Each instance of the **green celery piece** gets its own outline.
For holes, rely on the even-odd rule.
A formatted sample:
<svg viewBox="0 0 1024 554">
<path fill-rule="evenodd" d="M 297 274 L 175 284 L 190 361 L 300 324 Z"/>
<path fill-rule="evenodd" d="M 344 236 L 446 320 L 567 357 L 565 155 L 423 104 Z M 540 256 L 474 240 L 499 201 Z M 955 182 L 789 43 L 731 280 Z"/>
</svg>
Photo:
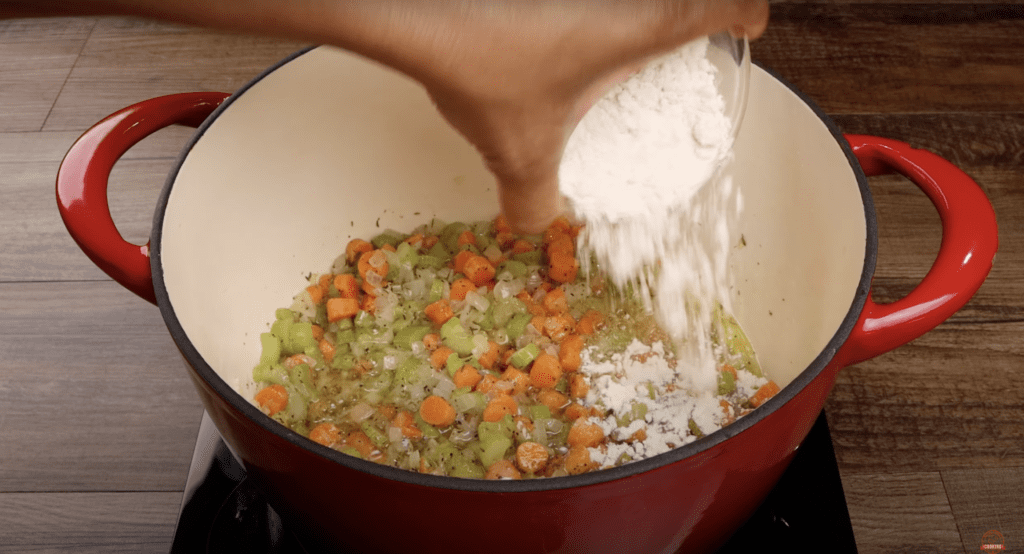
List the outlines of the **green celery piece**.
<svg viewBox="0 0 1024 554">
<path fill-rule="evenodd" d="M 616 417 L 617 422 L 620 427 L 626 427 L 634 421 L 642 420 L 645 418 L 648 408 L 646 404 L 642 402 L 631 402 L 630 411 L 626 413 Z"/>
<path fill-rule="evenodd" d="M 313 337 L 312 324 L 309 322 L 298 322 L 291 325 L 289 331 L 289 337 L 285 349 L 287 353 L 291 354 L 303 352 L 307 347 L 317 347 L 317 342 Z"/>
<path fill-rule="evenodd" d="M 500 263 L 496 269 L 496 276 L 500 277 L 503 273 L 507 272 L 514 278 L 520 278 L 525 276 L 528 270 L 526 263 L 513 259 L 511 260 L 506 260 Z"/>
<path fill-rule="evenodd" d="M 338 450 L 342 453 L 358 458 L 362 459 L 362 455 L 360 454 L 358 450 L 350 446 L 346 446 Z"/>
<path fill-rule="evenodd" d="M 259 364 L 262 365 L 270 366 L 278 362 L 281 356 L 281 341 L 271 333 L 261 333 L 260 338 L 262 350 Z"/>
<path fill-rule="evenodd" d="M 378 249 L 386 245 L 397 246 L 408 237 L 407 236 L 397 231 L 390 229 L 386 229 L 385 231 L 371 239 L 371 244 Z"/>
<path fill-rule="evenodd" d="M 272 324 L 270 333 L 277 338 L 282 343 L 282 348 L 286 348 L 289 343 L 290 337 L 290 329 L 293 324 L 292 319 L 278 319 Z"/>
<path fill-rule="evenodd" d="M 411 384 L 414 382 L 419 370 L 424 362 L 418 358 L 413 356 L 400 363 L 395 370 L 394 380 L 395 384 Z"/>
<path fill-rule="evenodd" d="M 439 257 L 429 254 L 423 254 L 418 256 L 416 263 L 416 266 L 422 268 L 439 269 L 445 265 L 445 260 Z"/>
<path fill-rule="evenodd" d="M 459 247 L 457 243 L 458 239 L 462 232 L 469 230 L 469 226 L 464 223 L 459 222 L 455 222 L 447 225 L 442 231 L 439 236 L 439 243 L 442 243 L 449 253 L 454 253 L 458 251 Z"/>
<path fill-rule="evenodd" d="M 474 347 L 472 336 L 462 325 L 460 321 L 457 317 L 451 317 L 441 328 L 440 333 L 443 343 L 461 356 L 467 356 L 471 354 Z"/>
<path fill-rule="evenodd" d="M 457 352 L 452 352 L 447 358 L 445 367 L 446 371 L 450 377 L 454 377 L 455 373 L 465 365 L 465 363 L 461 358 Z"/>
<path fill-rule="evenodd" d="M 517 368 L 522 369 L 531 363 L 540 353 L 539 347 L 535 343 L 531 343 L 526 346 L 518 350 L 510 357 L 509 362 L 510 363 Z"/>
<path fill-rule="evenodd" d="M 552 415 L 549 408 L 542 404 L 538 404 L 529 407 L 530 416 L 531 420 L 535 421 L 542 419 L 550 419 Z"/>
<path fill-rule="evenodd" d="M 411 351 L 413 343 L 422 341 L 424 337 L 432 330 L 430 326 L 411 325 L 396 332 L 393 343 L 396 347 Z"/>
<path fill-rule="evenodd" d="M 498 299 L 491 303 L 493 310 L 493 320 L 495 325 L 499 327 L 504 326 L 517 314 L 528 314 L 526 305 L 519 298 L 509 297 L 510 298 Z"/>
<path fill-rule="evenodd" d="M 513 443 L 512 439 L 507 437 L 497 437 L 486 443 L 482 442 L 479 454 L 481 461 L 484 467 L 490 467 L 492 464 L 505 457 Z"/>
<path fill-rule="evenodd" d="M 285 320 L 289 322 L 295 321 L 296 317 L 296 313 L 289 309 L 285 308 L 280 308 L 275 311 L 275 320 Z"/>
<path fill-rule="evenodd" d="M 517 253 L 512 256 L 513 260 L 524 264 L 527 266 L 535 266 L 542 265 L 543 261 L 543 252 L 538 249 L 533 251 L 522 253 Z"/>
<path fill-rule="evenodd" d="M 531 314 L 527 313 L 521 313 L 513 316 L 506 326 L 506 331 L 510 340 L 517 340 L 525 331 L 526 327 L 530 322 L 532 318 Z"/>
<path fill-rule="evenodd" d="M 371 424 L 369 420 L 364 420 L 361 424 L 361 429 L 368 437 L 373 444 L 382 450 L 386 448 L 389 442 L 387 437 L 384 434 Z"/>
<path fill-rule="evenodd" d="M 424 438 L 437 438 L 441 436 L 440 431 L 435 427 L 425 422 L 422 418 L 417 410 L 414 414 L 414 421 L 418 428 L 423 432 Z M 433 463 L 437 463 L 436 457 Z"/>
<path fill-rule="evenodd" d="M 453 463 L 448 472 L 449 476 L 453 477 L 469 479 L 482 479 L 485 475 L 485 471 L 482 467 L 461 455 Z"/>
<path fill-rule="evenodd" d="M 347 344 L 356 341 L 357 335 L 353 329 L 349 328 L 350 329 L 339 330 L 336 335 L 335 345 Z"/>
<path fill-rule="evenodd" d="M 351 354 L 337 355 L 337 353 L 332 361 L 331 366 L 333 369 L 348 370 L 355 367 L 356 359 L 354 355 Z"/>
<path fill-rule="evenodd" d="M 717 388 L 718 395 L 722 396 L 727 395 L 736 390 L 736 386 L 735 379 L 731 373 L 727 371 L 719 371 L 717 378 L 718 390 Z"/>
<path fill-rule="evenodd" d="M 432 303 L 438 301 L 443 297 L 444 293 L 444 281 L 440 279 L 434 279 L 431 285 L 429 293 L 428 301 Z"/>
<path fill-rule="evenodd" d="M 763 377 L 763 373 L 757 359 L 752 345 L 735 318 L 731 315 L 726 315 L 720 305 L 716 311 L 724 337 L 724 343 L 730 355 L 735 358 L 733 365 L 738 369 L 744 370 L 758 377 Z"/>
<path fill-rule="evenodd" d="M 689 429 L 693 435 L 699 439 L 704 437 L 705 435 L 694 420 L 691 418 L 688 422 Z"/>
<path fill-rule="evenodd" d="M 253 371 L 253 379 L 257 382 L 264 382 L 283 385 L 290 383 L 287 370 L 280 364 L 275 363 L 267 366 L 257 365 Z"/>
<path fill-rule="evenodd" d="M 374 325 L 375 321 L 375 317 L 367 311 L 360 310 L 354 318 L 354 323 L 356 327 L 363 328 L 370 327 Z"/>
<path fill-rule="evenodd" d="M 409 264 L 411 267 L 416 265 L 419 257 L 418 248 L 406 242 L 402 242 L 396 246 L 396 256 L 401 264 Z"/>
<path fill-rule="evenodd" d="M 442 265 L 446 263 L 451 258 L 451 254 L 439 240 L 438 242 L 427 251 L 427 255 L 439 259 Z"/>
</svg>

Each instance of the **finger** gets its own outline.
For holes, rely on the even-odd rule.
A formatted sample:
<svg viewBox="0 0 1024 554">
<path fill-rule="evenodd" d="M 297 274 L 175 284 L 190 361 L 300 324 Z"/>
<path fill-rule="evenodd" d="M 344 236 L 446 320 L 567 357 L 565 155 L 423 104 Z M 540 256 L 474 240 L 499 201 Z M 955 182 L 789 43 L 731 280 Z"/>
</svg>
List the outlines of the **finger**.
<svg viewBox="0 0 1024 554">
<path fill-rule="evenodd" d="M 535 234 L 543 232 L 564 210 L 563 201 L 558 189 L 557 175 L 554 174 L 540 181 L 520 182 L 499 182 L 499 196 L 502 212 L 515 232 L 527 234 Z"/>
</svg>

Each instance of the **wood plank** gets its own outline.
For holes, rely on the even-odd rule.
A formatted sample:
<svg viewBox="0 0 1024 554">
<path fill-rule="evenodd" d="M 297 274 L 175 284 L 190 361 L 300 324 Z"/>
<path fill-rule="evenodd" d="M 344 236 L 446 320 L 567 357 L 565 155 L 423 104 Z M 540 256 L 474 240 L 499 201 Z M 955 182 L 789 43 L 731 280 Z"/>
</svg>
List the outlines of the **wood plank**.
<svg viewBox="0 0 1024 554">
<path fill-rule="evenodd" d="M 1019 111 L 1024 97 L 1024 66 L 1020 62 L 1020 52 L 1024 51 L 1024 6 L 1018 3 L 858 3 L 854 4 L 824 2 L 818 3 L 783 3 L 772 6 L 772 20 L 765 35 L 752 46 L 753 58 L 772 68 L 820 104 L 828 113 L 916 113 L 942 111 L 971 111 L 988 112 Z"/>
<path fill-rule="evenodd" d="M 19 552 L 48 553 L 71 552 L 83 554 L 132 553 L 166 553 L 170 548 L 182 494 L 174 492 L 139 492 L 135 493 L 56 493 L 40 494 L 0 493 L 0 519 L 6 523 L 0 527 L 0 552 Z"/>
<path fill-rule="evenodd" d="M 33 131 L 41 129 L 47 116 L 95 23 L 95 18 L 54 18 L 50 19 L 22 19 L 0 20 L 0 78 L 3 84 L 0 89 L 0 132 Z"/>
<path fill-rule="evenodd" d="M 214 91 L 233 92 L 270 66 L 306 45 L 300 43 L 224 33 L 216 33 L 200 29 L 130 18 L 110 18 L 100 19 L 84 48 L 45 125 L 44 130 L 84 129 L 108 114 L 133 103 L 160 95 L 196 91 Z"/>
<path fill-rule="evenodd" d="M 937 472 L 923 473 L 862 474 L 842 477 L 859 554 L 926 552 L 939 554 L 964 552 L 953 515 L 946 497 L 941 477 Z"/>
<path fill-rule="evenodd" d="M 1000 544 L 983 540 L 987 532 L 996 531 L 1001 535 L 1006 552 L 1024 552 L 1024 467 L 1010 467 L 1008 468 L 984 469 L 974 468 L 942 471 L 942 477 L 957 525 L 964 542 L 965 552 L 978 552 L 983 544 Z"/>
<path fill-rule="evenodd" d="M 0 380 L 0 468 L 0 491 L 182 491 L 203 409 L 178 352 L 157 309 L 110 281 L 96 282 L 20 283 L 0 284 Z"/>
<path fill-rule="evenodd" d="M 51 162 L 59 163 L 72 145 L 85 129 L 69 131 L 10 133 L 0 133 L 0 163 Z M 141 159 L 159 157 L 176 157 L 194 133 L 195 129 L 182 126 L 172 126 L 147 137 L 126 152 L 122 159 Z M 50 180 L 56 176 L 55 169 Z"/>
<path fill-rule="evenodd" d="M 54 183 L 59 163 L 55 162 L 0 163 L 0 187 L 4 200 L 0 205 L 0 234 L 6 238 L 0 242 L 0 281 L 79 280 L 109 279 L 85 255 L 69 235 L 58 212 L 54 195 Z M 136 244 L 145 244 L 148 240 L 157 199 L 174 161 L 171 157 L 119 161 L 112 173 L 109 188 L 109 205 L 114 222 L 125 239 Z"/>
</svg>

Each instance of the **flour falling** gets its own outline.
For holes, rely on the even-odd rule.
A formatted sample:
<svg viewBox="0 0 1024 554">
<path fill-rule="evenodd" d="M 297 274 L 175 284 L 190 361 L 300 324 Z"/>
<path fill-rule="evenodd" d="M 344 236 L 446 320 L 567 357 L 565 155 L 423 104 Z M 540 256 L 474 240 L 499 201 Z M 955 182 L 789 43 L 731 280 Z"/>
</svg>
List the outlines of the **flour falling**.
<svg viewBox="0 0 1024 554">
<path fill-rule="evenodd" d="M 742 208 L 741 197 L 721 170 L 731 159 L 734 123 L 727 117 L 725 102 L 716 84 L 716 67 L 706 58 L 710 42 L 705 38 L 690 43 L 657 60 L 604 96 L 583 118 L 567 143 L 559 175 L 561 191 L 577 217 L 587 225 L 579 240 L 582 251 L 591 253 L 600 267 L 618 287 L 637 286 L 660 323 L 676 344 L 681 363 L 689 368 L 679 376 L 696 390 L 710 390 L 715 386 L 716 364 L 712 344 L 712 315 L 718 304 L 729 310 L 727 256 L 733 241 L 729 228 Z"/>
</svg>

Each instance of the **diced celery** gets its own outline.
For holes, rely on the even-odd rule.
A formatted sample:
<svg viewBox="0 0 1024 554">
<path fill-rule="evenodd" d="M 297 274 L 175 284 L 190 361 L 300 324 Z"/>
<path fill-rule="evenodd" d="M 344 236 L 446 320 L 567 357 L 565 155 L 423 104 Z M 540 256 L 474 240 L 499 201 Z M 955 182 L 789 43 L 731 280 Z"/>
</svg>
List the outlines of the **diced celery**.
<svg viewBox="0 0 1024 554">
<path fill-rule="evenodd" d="M 335 322 L 339 331 L 349 330 L 354 328 L 353 318 L 346 318 Z"/>
<path fill-rule="evenodd" d="M 419 374 L 419 370 L 425 362 L 415 357 L 410 357 L 398 365 L 399 366 L 395 369 L 394 384 L 411 384 L 415 382 Z"/>
<path fill-rule="evenodd" d="M 337 351 L 335 356 L 331 363 L 331 368 L 336 369 L 347 370 L 352 369 L 355 365 L 356 359 L 354 355 L 348 354 L 338 355 Z"/>
<path fill-rule="evenodd" d="M 485 443 L 497 436 L 509 438 L 513 436 L 515 429 L 515 422 L 510 414 L 506 414 L 503 418 L 495 422 L 481 422 L 477 428 L 477 434 L 480 441 Z"/>
<path fill-rule="evenodd" d="M 499 278 L 503 273 L 507 272 L 514 278 L 519 278 L 524 277 L 527 273 L 527 268 L 526 264 L 520 261 L 514 259 L 512 260 L 506 260 L 500 263 L 497 268 L 496 274 Z"/>
<path fill-rule="evenodd" d="M 281 356 L 281 343 L 279 339 L 271 333 L 261 333 L 260 339 L 262 350 L 259 364 L 269 366 L 278 362 Z"/>
<path fill-rule="evenodd" d="M 421 342 L 426 334 L 428 334 L 431 330 L 430 326 L 411 325 L 401 329 L 395 333 L 393 343 L 396 347 L 408 350 L 412 350 L 412 344 L 416 342 Z"/>
<path fill-rule="evenodd" d="M 372 393 L 381 393 L 385 392 L 391 387 L 394 375 L 394 372 L 381 370 L 369 378 L 364 383 L 363 390 Z"/>
<path fill-rule="evenodd" d="M 363 328 L 369 327 L 374 325 L 375 321 L 375 317 L 371 313 L 361 310 L 354 316 L 354 324 L 356 327 Z"/>
<path fill-rule="evenodd" d="M 517 368 L 522 369 L 531 363 L 539 355 L 540 351 L 536 343 L 531 343 L 518 350 L 510 357 L 509 362 Z"/>
<path fill-rule="evenodd" d="M 283 385 L 289 382 L 288 372 L 282 365 L 275 363 L 276 364 L 266 365 L 261 364 L 255 367 L 253 371 L 253 378 L 255 382 L 264 382 Z"/>
<path fill-rule="evenodd" d="M 361 424 L 360 428 L 377 448 L 382 449 L 386 448 L 389 442 L 387 437 L 375 427 L 372 424 L 369 420 L 364 420 Z"/>
<path fill-rule="evenodd" d="M 437 301 L 444 297 L 444 288 L 445 282 L 440 279 L 434 279 L 429 292 L 428 301 L 432 303 Z"/>
<path fill-rule="evenodd" d="M 517 314 L 527 314 L 527 307 L 519 298 L 509 297 L 510 298 L 497 299 L 492 302 L 493 313 L 492 313 L 495 326 L 504 326 Z"/>
<path fill-rule="evenodd" d="M 450 377 L 454 377 L 455 373 L 462 367 L 466 364 L 465 363 L 456 352 L 452 352 L 448 357 L 446 361 L 445 366 L 446 371 Z"/>
<path fill-rule="evenodd" d="M 645 418 L 648 408 L 646 404 L 642 402 L 637 402 L 631 402 L 629 411 L 616 417 L 617 422 L 620 427 L 626 427 L 634 421 L 642 420 Z"/>
<path fill-rule="evenodd" d="M 439 241 L 427 251 L 427 255 L 431 256 L 440 260 L 442 264 L 446 263 L 451 257 L 451 254 L 442 243 L 443 242 Z"/>
<path fill-rule="evenodd" d="M 289 329 L 289 334 L 288 341 L 284 343 L 286 353 L 290 354 L 303 352 L 308 347 L 316 347 L 318 342 L 313 338 L 312 323 L 305 321 L 293 323 Z"/>
<path fill-rule="evenodd" d="M 335 334 L 336 338 L 335 342 L 336 346 L 353 342 L 356 340 L 356 333 L 353 329 L 349 328 L 349 329 L 340 330 Z"/>
<path fill-rule="evenodd" d="M 285 308 L 280 308 L 275 311 L 275 320 L 285 320 L 291 322 L 295 320 L 296 314 L 292 310 Z"/>
<path fill-rule="evenodd" d="M 339 451 L 345 454 L 362 459 L 362 456 L 358 450 L 353 447 L 349 446 L 344 446 Z"/>
<path fill-rule="evenodd" d="M 734 357 L 733 364 L 736 368 L 746 371 L 761 378 L 763 374 L 753 348 L 748 338 L 740 327 L 736 319 L 730 315 L 726 315 L 719 305 L 715 314 L 719 321 L 724 338 L 724 343 L 730 355 Z"/>
<path fill-rule="evenodd" d="M 717 389 L 718 395 L 723 396 L 731 393 L 736 390 L 736 386 L 735 379 L 731 373 L 727 371 L 720 371 L 717 376 L 718 390 Z"/>
<path fill-rule="evenodd" d="M 287 346 L 288 342 L 290 339 L 290 329 L 293 324 L 292 319 L 278 319 L 272 324 L 270 333 L 276 337 L 281 341 L 283 347 Z"/>
<path fill-rule="evenodd" d="M 531 420 L 535 421 L 541 419 L 550 419 L 552 416 L 549 408 L 542 404 L 538 404 L 529 407 L 529 409 Z"/>
<path fill-rule="evenodd" d="M 485 443 L 481 440 L 481 450 L 479 454 L 482 463 L 484 467 L 490 467 L 492 464 L 505 457 L 513 442 L 511 438 L 503 437 L 496 437 Z"/>
<path fill-rule="evenodd" d="M 543 264 L 543 251 L 537 250 L 528 252 L 513 254 L 512 259 L 515 261 L 522 263 L 527 266 L 535 266 Z"/>
<path fill-rule="evenodd" d="M 299 364 L 288 370 L 289 379 L 296 392 L 305 397 L 306 400 L 317 397 L 317 390 L 313 382 L 311 370 L 307 364 Z"/>
<path fill-rule="evenodd" d="M 525 331 L 526 327 L 530 322 L 532 318 L 531 314 L 527 313 L 515 314 L 505 327 L 509 339 L 514 340 L 518 339 Z"/>
<path fill-rule="evenodd" d="M 371 244 L 378 249 L 386 245 L 389 245 L 397 247 L 406 237 L 406 235 L 391 229 L 386 229 L 385 231 L 371 239 Z"/>
<path fill-rule="evenodd" d="M 434 269 L 438 269 L 444 266 L 445 262 L 443 258 L 428 254 L 423 254 L 418 256 L 416 263 L 416 267 Z"/>
<path fill-rule="evenodd" d="M 705 436 L 703 432 L 699 427 L 695 421 L 692 417 L 688 422 L 688 426 L 691 433 L 699 439 Z"/>
<path fill-rule="evenodd" d="M 448 472 L 449 476 L 453 477 L 471 479 L 482 479 L 485 475 L 485 470 L 479 465 L 463 456 L 456 456 Z"/>
<path fill-rule="evenodd" d="M 452 317 L 441 327 L 440 336 L 445 345 L 461 356 L 467 356 L 472 353 L 474 346 L 472 336 L 462 325 L 460 320 L 456 317 Z"/>
<path fill-rule="evenodd" d="M 455 222 L 449 224 L 444 228 L 439 236 L 439 243 L 443 243 L 445 248 L 451 253 L 457 252 L 459 248 L 457 242 L 459 237 L 464 231 L 469 230 L 469 226 L 464 223 L 459 222 Z"/>
<path fill-rule="evenodd" d="M 417 410 L 414 414 L 414 421 L 418 428 L 423 432 L 424 438 L 430 439 L 440 437 L 441 435 L 437 428 L 425 422 Z M 436 457 L 434 461 L 436 462 Z"/>
</svg>

